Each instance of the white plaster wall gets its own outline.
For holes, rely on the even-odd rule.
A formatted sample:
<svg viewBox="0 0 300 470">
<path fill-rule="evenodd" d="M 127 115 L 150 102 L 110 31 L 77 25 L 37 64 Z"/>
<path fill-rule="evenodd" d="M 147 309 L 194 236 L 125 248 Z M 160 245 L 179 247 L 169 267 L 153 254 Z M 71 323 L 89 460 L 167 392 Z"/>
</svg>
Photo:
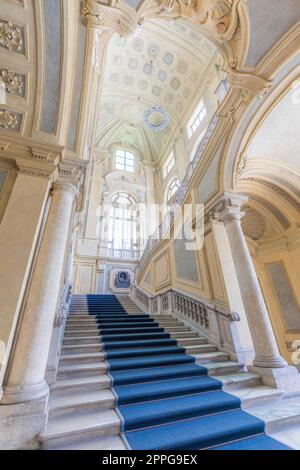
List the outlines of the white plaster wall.
<svg viewBox="0 0 300 470">
<path fill-rule="evenodd" d="M 300 19 L 300 0 L 248 0 L 247 4 L 249 11 L 251 33 L 248 56 L 245 63 L 250 66 L 255 66 L 279 39 L 293 27 Z"/>
</svg>

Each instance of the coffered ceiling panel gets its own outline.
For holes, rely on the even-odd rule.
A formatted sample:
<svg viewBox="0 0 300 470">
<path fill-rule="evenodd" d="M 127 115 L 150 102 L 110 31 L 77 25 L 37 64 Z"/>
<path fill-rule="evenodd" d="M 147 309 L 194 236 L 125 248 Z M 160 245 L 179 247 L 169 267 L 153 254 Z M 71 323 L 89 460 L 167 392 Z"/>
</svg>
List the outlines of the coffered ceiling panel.
<svg viewBox="0 0 300 470">
<path fill-rule="evenodd" d="M 97 145 L 102 148 L 116 142 L 137 147 L 147 159 L 157 159 L 168 142 L 170 136 L 179 125 L 185 113 L 192 103 L 196 106 L 195 100 L 209 70 L 215 68 L 214 63 L 220 59 L 214 45 L 207 40 L 204 36 L 185 24 L 175 21 L 170 22 L 160 21 L 149 21 L 138 29 L 135 34 L 127 38 L 113 37 L 109 46 L 104 79 L 101 106 L 98 122 Z M 150 125 L 159 126 L 160 122 L 165 117 L 168 124 L 165 129 L 155 132 L 145 125 L 145 113 L 154 106 L 159 108 L 157 112 L 152 113 Z"/>
</svg>

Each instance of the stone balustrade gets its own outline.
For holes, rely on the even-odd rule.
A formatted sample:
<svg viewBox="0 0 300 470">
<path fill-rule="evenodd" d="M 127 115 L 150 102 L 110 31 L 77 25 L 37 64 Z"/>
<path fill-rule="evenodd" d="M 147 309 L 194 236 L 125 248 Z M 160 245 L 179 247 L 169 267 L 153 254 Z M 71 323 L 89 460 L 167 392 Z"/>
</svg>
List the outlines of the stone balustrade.
<svg viewBox="0 0 300 470">
<path fill-rule="evenodd" d="M 240 317 L 237 313 L 228 311 L 216 305 L 198 297 L 176 290 L 171 290 L 155 296 L 151 296 L 141 288 L 134 285 L 131 289 L 131 298 L 141 309 L 150 314 L 173 314 L 176 318 L 184 320 L 190 324 L 221 349 L 229 353 L 232 359 L 237 359 L 237 353 L 235 345 L 235 332 L 234 324 L 240 321 Z"/>
</svg>

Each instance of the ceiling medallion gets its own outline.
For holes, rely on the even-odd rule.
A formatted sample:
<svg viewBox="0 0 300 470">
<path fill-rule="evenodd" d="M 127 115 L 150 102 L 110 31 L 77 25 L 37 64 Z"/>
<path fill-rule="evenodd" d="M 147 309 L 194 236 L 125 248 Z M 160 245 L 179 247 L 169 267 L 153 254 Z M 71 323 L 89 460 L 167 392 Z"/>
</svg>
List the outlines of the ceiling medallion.
<svg viewBox="0 0 300 470">
<path fill-rule="evenodd" d="M 144 122 L 145 120 L 145 125 L 152 131 L 156 132 L 161 131 L 168 127 L 170 120 L 168 113 L 163 107 L 159 106 L 153 106 L 145 113 Z"/>
</svg>

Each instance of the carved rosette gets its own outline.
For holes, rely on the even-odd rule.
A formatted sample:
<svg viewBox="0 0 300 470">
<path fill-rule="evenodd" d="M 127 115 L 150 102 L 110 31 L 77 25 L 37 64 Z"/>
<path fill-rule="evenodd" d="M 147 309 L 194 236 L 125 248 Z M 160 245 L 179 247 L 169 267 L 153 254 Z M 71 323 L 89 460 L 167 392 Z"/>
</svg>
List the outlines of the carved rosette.
<svg viewBox="0 0 300 470">
<path fill-rule="evenodd" d="M 7 92 L 11 94 L 19 95 L 23 95 L 23 93 L 24 83 L 22 75 L 19 74 L 8 70 L 4 70 L 0 71 L 0 82 L 4 83 L 4 86 Z"/>
<path fill-rule="evenodd" d="M 7 129 L 14 129 L 18 127 L 18 118 L 16 114 L 8 110 L 1 110 L 0 108 L 0 127 Z"/>
<path fill-rule="evenodd" d="M 0 20 L 0 45 L 5 48 L 12 52 L 21 52 L 23 48 L 23 35 L 22 30 L 19 26 L 15 25 L 10 22 L 4 20 Z"/>
<path fill-rule="evenodd" d="M 81 7 L 81 14 L 87 19 L 87 23 L 89 27 L 99 28 L 117 33 L 122 37 L 126 37 L 135 31 L 137 24 L 134 18 L 133 18 L 126 12 L 118 8 L 102 4 L 95 0 L 83 0 Z"/>
</svg>

